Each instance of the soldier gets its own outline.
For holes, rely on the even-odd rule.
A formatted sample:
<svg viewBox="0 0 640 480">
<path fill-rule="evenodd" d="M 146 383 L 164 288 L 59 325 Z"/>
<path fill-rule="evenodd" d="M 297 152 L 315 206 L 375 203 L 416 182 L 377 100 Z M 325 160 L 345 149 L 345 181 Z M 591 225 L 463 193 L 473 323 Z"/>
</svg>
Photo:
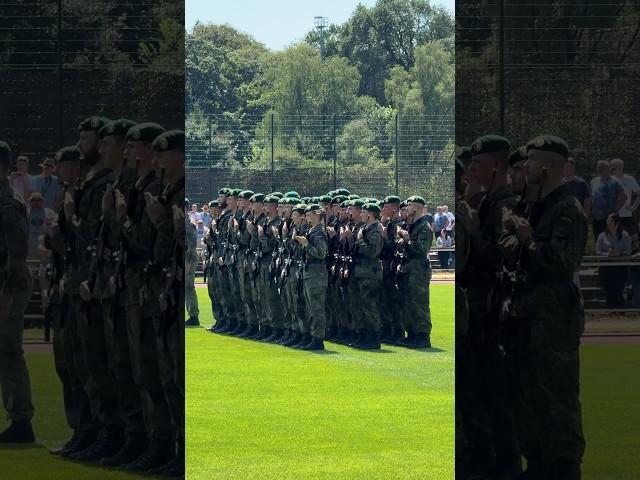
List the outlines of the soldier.
<svg viewBox="0 0 640 480">
<path fill-rule="evenodd" d="M 380 330 L 381 326 L 380 309 L 380 298 L 382 287 L 382 266 L 379 256 L 382 251 L 384 243 L 381 226 L 379 222 L 381 208 L 375 203 L 364 203 L 361 212 L 361 219 L 362 227 L 358 230 L 354 255 L 353 285 L 356 296 L 360 301 L 359 307 L 351 312 L 356 316 L 361 335 L 359 339 L 349 346 L 365 349 L 380 349 Z"/>
<path fill-rule="evenodd" d="M 218 268 L 216 260 L 219 256 L 218 247 L 216 241 L 217 236 L 216 233 L 217 224 L 220 214 L 220 206 L 218 200 L 214 200 L 209 203 L 211 222 L 207 227 L 204 242 L 206 249 L 206 262 L 204 270 L 204 274 L 209 296 L 212 306 L 212 310 L 215 320 L 222 317 L 220 301 L 220 297 L 219 280 L 214 280 L 217 278 Z"/>
<path fill-rule="evenodd" d="M 282 336 L 276 343 L 281 344 L 288 342 L 297 330 L 297 325 L 294 329 L 294 298 L 291 291 L 285 287 L 289 279 L 290 265 L 291 260 L 290 255 L 291 236 L 293 228 L 292 217 L 292 212 L 293 206 L 299 202 L 295 192 L 287 192 L 283 198 L 279 200 L 279 215 L 283 219 L 278 236 L 278 253 L 274 278 L 276 284 L 281 298 L 281 302 L 284 320 L 284 326 L 285 332 Z"/>
<path fill-rule="evenodd" d="M 240 295 L 241 304 L 237 307 L 244 309 L 244 321 L 239 321 L 237 327 L 229 334 L 242 336 L 252 330 L 251 326 L 257 325 L 257 313 L 253 306 L 252 295 L 252 286 L 250 274 L 250 265 L 248 262 L 248 254 L 250 246 L 251 236 L 246 224 L 250 223 L 254 216 L 251 206 L 251 200 L 255 192 L 248 190 L 240 192 L 238 199 L 239 209 L 242 213 L 240 219 L 234 219 L 234 230 L 237 236 L 236 241 L 237 247 L 236 272 Z"/>
<path fill-rule="evenodd" d="M 381 302 L 382 342 L 395 345 L 399 344 L 406 338 L 401 316 L 394 312 L 394 307 L 401 303 L 399 291 L 396 287 L 394 266 L 397 266 L 395 261 L 396 255 L 396 238 L 398 230 L 404 223 L 400 215 L 400 207 L 401 199 L 396 196 L 387 196 L 383 201 L 384 205 L 382 211 L 383 239 L 384 243 L 381 255 L 383 270 L 382 298 Z"/>
<path fill-rule="evenodd" d="M 311 204 L 305 208 L 305 215 L 309 223 L 309 232 L 306 236 L 298 235 L 294 238 L 303 248 L 305 257 L 303 269 L 303 288 L 309 328 L 310 340 L 306 345 L 297 344 L 297 348 L 304 350 L 324 350 L 324 340 L 326 329 L 326 313 L 325 309 L 326 295 L 326 272 L 324 261 L 327 254 L 327 238 L 324 225 L 325 211 L 317 204 Z"/>
<path fill-rule="evenodd" d="M 191 222 L 187 213 L 190 203 L 188 199 L 185 199 L 185 226 L 186 238 L 185 265 L 185 294 L 186 308 L 190 318 L 185 322 L 185 326 L 190 327 L 196 327 L 200 325 L 199 316 L 198 300 L 195 288 L 195 272 L 199 259 L 197 251 L 197 240 L 196 227 Z"/>
<path fill-rule="evenodd" d="M 231 220 L 234 216 L 237 204 L 237 198 L 232 195 L 234 190 L 226 187 L 219 191 L 219 200 L 221 208 L 223 211 L 217 225 L 217 244 L 219 247 L 220 256 L 217 261 L 220 268 L 220 276 L 221 304 L 223 317 L 218 319 L 212 331 L 218 333 L 225 333 L 234 329 L 237 327 L 237 319 L 233 302 L 232 281 L 232 272 L 229 271 L 228 264 L 230 256 L 229 251 L 232 247 L 230 244 L 229 231 Z"/>
<path fill-rule="evenodd" d="M 159 135 L 153 142 L 153 148 L 156 153 L 158 165 L 164 171 L 167 184 L 158 200 L 150 194 L 145 195 L 147 214 L 157 230 L 156 241 L 154 245 L 154 258 L 162 260 L 162 282 L 156 300 L 160 306 L 160 313 L 153 321 L 159 362 L 159 374 L 167 401 L 170 415 L 176 434 L 172 448 L 164 459 L 165 465 L 154 468 L 147 469 L 150 473 L 171 476 L 184 476 L 184 397 L 184 306 L 185 292 L 183 264 L 185 248 L 184 187 L 185 183 L 184 172 L 184 146 L 185 142 L 184 131 L 172 130 Z"/>
<path fill-rule="evenodd" d="M 302 246 L 295 237 L 300 236 L 305 236 L 308 231 L 305 216 L 306 205 L 302 203 L 298 203 L 293 206 L 291 216 L 292 220 L 289 235 L 288 245 L 287 247 L 289 252 L 288 279 L 285 285 L 291 303 L 290 307 L 292 311 L 292 333 L 288 339 L 281 344 L 289 347 L 302 346 L 307 345 L 311 340 L 309 326 L 307 320 L 303 288 L 303 282 L 304 250 Z"/>
<path fill-rule="evenodd" d="M 10 426 L 0 434 L 0 443 L 33 443 L 35 439 L 31 424 L 34 410 L 31 400 L 31 392 L 29 375 L 22 351 L 22 340 L 24 324 L 24 312 L 27 306 L 31 292 L 32 280 L 26 261 L 29 229 L 26 205 L 20 196 L 10 184 L 8 178 L 11 165 L 11 150 L 6 142 L 0 140 L 0 387 L 8 417 L 11 422 Z"/>
<path fill-rule="evenodd" d="M 509 158 L 510 172 L 510 183 L 511 191 L 515 194 L 521 196 L 526 193 L 526 163 L 527 157 L 526 150 L 526 146 L 521 146 L 512 152 Z"/>
<path fill-rule="evenodd" d="M 249 234 L 249 243 L 247 256 L 248 272 L 248 278 L 251 288 L 251 296 L 248 297 L 251 303 L 250 309 L 255 313 L 255 317 L 252 316 L 253 324 L 243 337 L 254 339 L 266 333 L 263 329 L 266 329 L 264 311 L 259 284 L 260 276 L 260 271 L 262 264 L 262 252 L 259 246 L 258 231 L 257 226 L 263 226 L 266 220 L 266 216 L 264 212 L 264 205 L 265 195 L 261 193 L 255 193 L 250 200 L 251 208 L 253 213 L 251 221 L 247 225 L 247 231 Z"/>
<path fill-rule="evenodd" d="M 146 195 L 159 196 L 163 188 L 164 177 L 159 178 L 157 174 L 159 167 L 154 159 L 153 140 L 165 131 L 160 125 L 153 123 L 141 123 L 129 129 L 126 135 L 125 155 L 129 164 L 135 165 L 136 181 L 128 196 L 116 188 L 115 210 L 121 228 L 125 253 L 124 258 L 124 283 L 127 287 L 125 302 L 128 338 L 134 382 L 141 397 L 146 436 L 130 435 L 121 450 L 110 459 L 103 460 L 103 464 L 122 467 L 128 470 L 142 471 L 159 466 L 171 455 L 175 429 L 171 423 L 168 406 L 159 374 L 159 362 L 155 333 L 152 327 L 153 317 L 159 315 L 158 300 L 151 298 L 150 291 L 157 291 L 161 268 L 149 246 L 155 244 L 156 230 L 146 210 Z"/>
<path fill-rule="evenodd" d="M 431 348 L 430 335 L 432 329 L 429 302 L 429 284 L 431 280 L 431 267 L 428 255 L 433 241 L 433 233 L 424 212 L 425 200 L 419 196 L 413 196 L 407 199 L 407 229 L 400 229 L 398 233 L 405 252 L 405 259 L 404 264 L 400 266 L 402 279 L 401 289 L 404 301 L 403 316 L 406 320 L 407 337 L 401 344 L 409 348 Z"/>
<path fill-rule="evenodd" d="M 506 256 L 521 263 L 524 276 L 520 295 L 516 296 L 516 338 L 525 338 L 510 352 L 519 366 L 517 384 L 520 400 L 517 407 L 522 452 L 527 460 L 526 479 L 576 480 L 580 478 L 580 465 L 585 446 L 579 396 L 579 346 L 584 327 L 584 315 L 582 297 L 573 280 L 573 274 L 578 269 L 587 242 L 587 219 L 580 203 L 568 190 L 562 180 L 562 173 L 568 154 L 568 147 L 565 141 L 555 136 L 543 135 L 533 139 L 526 145 L 527 157 L 527 183 L 538 190 L 538 199 L 528 219 L 515 215 L 507 215 L 503 221 L 503 234 L 500 243 Z"/>
<path fill-rule="evenodd" d="M 469 306 L 469 328 L 461 352 L 458 385 L 460 406 L 463 418 L 465 435 L 468 442 L 467 463 L 465 473 L 471 476 L 505 475 L 517 476 L 520 471 L 520 456 L 514 423 L 512 405 L 504 399 L 509 398 L 506 366 L 493 339 L 499 337 L 498 310 L 495 299 L 500 289 L 498 278 L 502 274 L 503 256 L 497 240 L 501 234 L 505 208 L 514 208 L 518 200 L 508 187 L 508 160 L 510 152 L 510 142 L 502 136 L 487 135 L 477 139 L 472 145 L 472 158 L 468 173 L 469 182 L 466 194 L 466 199 L 471 209 L 477 212 L 478 219 L 468 230 L 471 251 L 461 284 L 466 289 Z"/>
</svg>

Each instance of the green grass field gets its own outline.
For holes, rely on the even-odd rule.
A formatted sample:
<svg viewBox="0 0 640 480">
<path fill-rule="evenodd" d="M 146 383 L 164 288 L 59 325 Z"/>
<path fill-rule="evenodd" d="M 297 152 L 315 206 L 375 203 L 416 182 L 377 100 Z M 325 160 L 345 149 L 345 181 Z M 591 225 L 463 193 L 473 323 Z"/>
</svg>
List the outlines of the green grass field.
<svg viewBox="0 0 640 480">
<path fill-rule="evenodd" d="M 323 353 L 302 352 L 277 346 L 211 334 L 202 329 L 188 329 L 186 339 L 187 365 L 187 478 L 191 480 L 220 479 L 409 479 L 453 479 L 454 419 L 453 285 L 434 285 L 431 292 L 433 326 L 432 351 L 416 351 L 386 346 L 382 353 L 359 351 L 331 343 L 326 344 L 328 351 Z M 205 289 L 200 289 L 201 323 L 210 324 L 212 320 Z"/>
</svg>

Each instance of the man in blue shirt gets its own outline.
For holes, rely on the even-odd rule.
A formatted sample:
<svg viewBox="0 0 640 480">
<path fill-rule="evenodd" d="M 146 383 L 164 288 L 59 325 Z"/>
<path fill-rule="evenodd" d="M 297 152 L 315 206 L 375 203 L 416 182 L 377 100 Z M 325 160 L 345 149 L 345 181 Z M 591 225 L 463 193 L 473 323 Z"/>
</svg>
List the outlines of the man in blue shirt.
<svg viewBox="0 0 640 480">
<path fill-rule="evenodd" d="M 40 166 L 42 169 L 42 174 L 33 177 L 33 191 L 41 194 L 43 198 L 43 207 L 49 209 L 56 211 L 57 210 L 62 199 L 62 188 L 59 183 L 57 176 L 53 175 L 55 168 L 55 161 L 51 158 L 46 158 Z"/>
</svg>

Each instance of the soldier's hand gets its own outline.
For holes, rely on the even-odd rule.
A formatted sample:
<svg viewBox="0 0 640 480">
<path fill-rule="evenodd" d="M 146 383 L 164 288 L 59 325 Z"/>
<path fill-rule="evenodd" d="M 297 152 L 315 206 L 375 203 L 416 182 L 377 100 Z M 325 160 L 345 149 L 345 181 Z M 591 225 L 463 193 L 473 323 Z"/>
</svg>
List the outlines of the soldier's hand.
<svg viewBox="0 0 640 480">
<path fill-rule="evenodd" d="M 107 213 L 113 208 L 114 202 L 114 195 L 111 184 L 107 184 L 106 189 L 102 197 L 101 206 L 103 215 Z"/>
<path fill-rule="evenodd" d="M 287 222 L 284 222 L 282 229 L 283 235 L 284 237 L 288 236 L 289 231 Z"/>
<path fill-rule="evenodd" d="M 154 225 L 158 223 L 161 218 L 163 212 L 163 208 L 159 201 L 158 202 L 158 197 L 153 195 L 149 192 L 145 192 L 146 211 L 151 221 Z"/>
<path fill-rule="evenodd" d="M 357 236 L 357 240 L 362 240 L 363 238 L 363 229 L 361 229 L 363 228 L 359 229 Z"/>
<path fill-rule="evenodd" d="M 303 246 L 305 246 L 309 244 L 308 239 L 304 236 L 296 236 L 295 238 L 298 243 Z"/>
<path fill-rule="evenodd" d="M 398 234 L 404 241 L 408 241 L 410 240 L 410 236 L 408 231 L 400 228 L 398 226 Z"/>
<path fill-rule="evenodd" d="M 75 214 L 75 203 L 73 195 L 69 192 L 66 192 L 65 195 L 63 205 L 63 209 L 66 219 L 71 220 Z"/>
<path fill-rule="evenodd" d="M 348 227 L 344 227 L 344 232 L 343 230 L 344 238 L 350 238 L 354 235 L 353 234 L 352 230 Z"/>
<path fill-rule="evenodd" d="M 236 231 L 239 230 L 239 222 L 234 218 L 232 222 L 233 229 Z"/>
<path fill-rule="evenodd" d="M 257 228 L 257 232 L 259 237 L 262 237 L 264 233 L 264 230 L 262 226 L 258 225 Z"/>
<path fill-rule="evenodd" d="M 272 233 L 275 238 L 279 238 L 279 234 L 278 230 L 276 226 L 272 226 Z"/>
<path fill-rule="evenodd" d="M 122 220 L 126 216 L 127 212 L 127 205 L 125 197 L 119 190 L 115 190 L 114 194 L 115 196 L 115 201 L 116 215 L 118 220 Z"/>
<path fill-rule="evenodd" d="M 513 219 L 515 227 L 515 232 L 517 237 L 520 242 L 524 242 L 532 237 L 533 229 L 525 219 L 519 218 L 514 216 Z"/>
<path fill-rule="evenodd" d="M 218 262 L 218 263 L 220 266 L 224 266 L 224 261 L 222 257 L 219 257 Z"/>
<path fill-rule="evenodd" d="M 331 227 L 326 227 L 327 235 L 328 233 L 329 238 L 333 238 L 336 234 L 336 232 L 335 228 Z"/>
</svg>

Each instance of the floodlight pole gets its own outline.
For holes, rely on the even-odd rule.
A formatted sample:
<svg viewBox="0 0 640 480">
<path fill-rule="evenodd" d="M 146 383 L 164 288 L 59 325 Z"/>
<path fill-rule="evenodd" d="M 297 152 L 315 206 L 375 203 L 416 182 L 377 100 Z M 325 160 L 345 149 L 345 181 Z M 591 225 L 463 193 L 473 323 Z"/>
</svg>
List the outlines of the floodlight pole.
<svg viewBox="0 0 640 480">
<path fill-rule="evenodd" d="M 328 18 L 320 16 L 314 17 L 314 22 L 315 28 L 319 31 L 320 41 L 320 52 L 321 60 L 323 61 L 325 57 L 324 29 L 328 27 Z"/>
</svg>

